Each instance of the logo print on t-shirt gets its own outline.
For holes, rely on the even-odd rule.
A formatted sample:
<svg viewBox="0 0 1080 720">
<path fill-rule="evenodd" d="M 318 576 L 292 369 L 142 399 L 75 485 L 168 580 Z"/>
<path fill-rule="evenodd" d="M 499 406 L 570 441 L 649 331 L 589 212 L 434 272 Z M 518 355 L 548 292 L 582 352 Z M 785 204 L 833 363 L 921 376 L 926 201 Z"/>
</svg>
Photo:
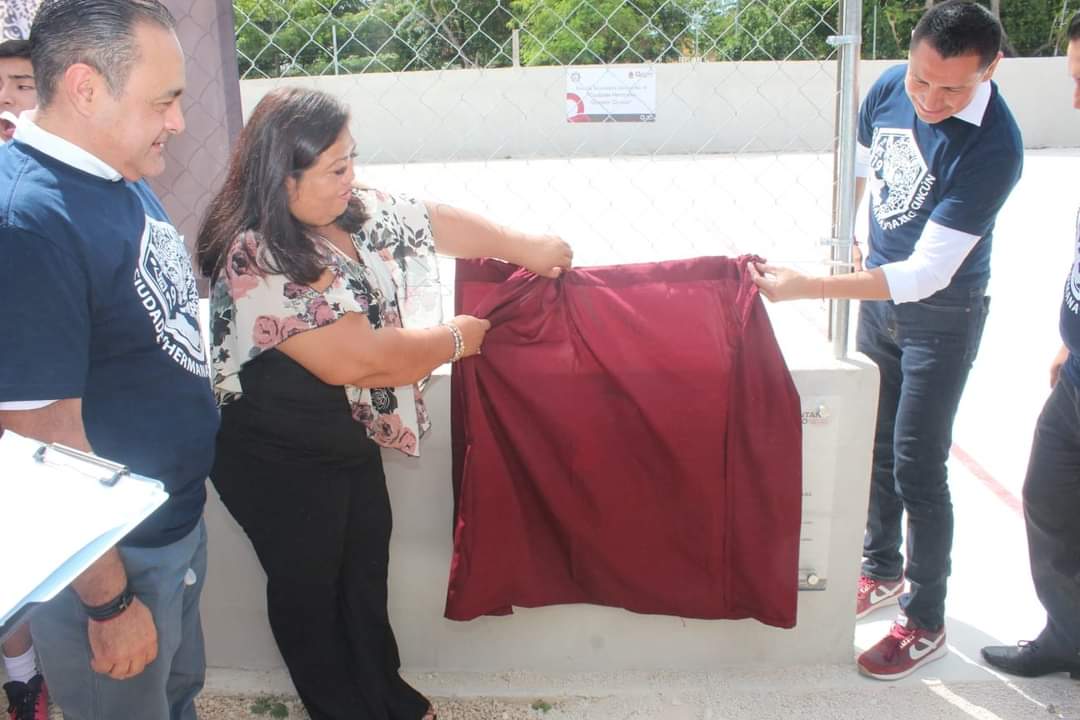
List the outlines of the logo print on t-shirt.
<svg viewBox="0 0 1080 720">
<path fill-rule="evenodd" d="M 1066 285 L 1064 302 L 1070 311 L 1074 314 L 1080 315 L 1080 211 L 1077 215 L 1076 227 L 1075 254 L 1073 267 L 1068 281 Z"/>
<path fill-rule="evenodd" d="M 870 150 L 870 174 L 868 180 L 873 215 L 883 230 L 894 230 L 917 217 L 917 212 L 923 205 L 936 179 L 930 173 L 911 129 L 876 128 Z"/>
<path fill-rule="evenodd" d="M 154 326 L 157 342 L 167 354 L 187 371 L 201 377 L 209 377 L 209 370 L 203 345 L 199 322 L 199 297 L 190 260 L 180 237 L 172 225 L 147 216 L 134 281 L 136 291 Z"/>
</svg>

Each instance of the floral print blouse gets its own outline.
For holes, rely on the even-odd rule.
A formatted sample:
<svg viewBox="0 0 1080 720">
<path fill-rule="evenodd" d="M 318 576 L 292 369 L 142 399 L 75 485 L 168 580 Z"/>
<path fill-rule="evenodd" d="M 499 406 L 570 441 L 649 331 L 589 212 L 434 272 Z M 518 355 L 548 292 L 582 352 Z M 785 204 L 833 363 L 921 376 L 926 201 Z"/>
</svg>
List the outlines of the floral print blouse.
<svg viewBox="0 0 1080 720">
<path fill-rule="evenodd" d="M 360 263 L 337 251 L 329 255 L 329 267 L 334 280 L 322 291 L 261 270 L 255 259 L 267 250 L 256 233 L 250 231 L 238 236 L 228 250 L 223 270 L 211 289 L 211 353 L 214 389 L 220 406 L 235 400 L 242 394 L 239 373 L 244 364 L 293 335 L 330 324 L 348 312 L 364 313 L 373 328 L 402 327 L 402 317 L 423 317 L 428 325 L 441 321 L 441 298 L 430 221 L 424 204 L 411 198 L 358 188 L 355 192 L 364 204 L 370 219 L 352 237 Z M 419 456 L 418 439 L 431 425 L 417 386 L 364 388 L 348 385 L 344 386 L 353 419 L 363 424 L 369 437 L 380 446 L 397 449 L 409 455 Z"/>
</svg>

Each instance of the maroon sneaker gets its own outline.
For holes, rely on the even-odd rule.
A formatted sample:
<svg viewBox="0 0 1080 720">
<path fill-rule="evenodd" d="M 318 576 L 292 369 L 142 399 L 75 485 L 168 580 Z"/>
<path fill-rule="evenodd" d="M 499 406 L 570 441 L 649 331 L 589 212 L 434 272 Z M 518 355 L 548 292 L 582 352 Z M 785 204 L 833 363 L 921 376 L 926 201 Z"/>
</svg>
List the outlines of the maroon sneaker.
<svg viewBox="0 0 1080 720">
<path fill-rule="evenodd" d="M 857 591 L 856 619 L 861 619 L 877 609 L 897 603 L 904 586 L 904 577 L 893 580 L 879 580 L 865 576 L 860 576 Z"/>
<path fill-rule="evenodd" d="M 48 692 L 43 677 L 39 672 L 26 683 L 11 681 L 3 685 L 9 701 L 8 712 L 8 720 L 49 720 L 48 703 Z"/>
<path fill-rule="evenodd" d="M 948 651 L 943 625 L 937 632 L 911 625 L 905 616 L 901 615 L 894 623 L 890 632 L 879 642 L 858 657 L 857 662 L 860 672 L 871 677 L 882 680 L 897 680 L 910 674 L 921 666 L 944 657 Z"/>
</svg>

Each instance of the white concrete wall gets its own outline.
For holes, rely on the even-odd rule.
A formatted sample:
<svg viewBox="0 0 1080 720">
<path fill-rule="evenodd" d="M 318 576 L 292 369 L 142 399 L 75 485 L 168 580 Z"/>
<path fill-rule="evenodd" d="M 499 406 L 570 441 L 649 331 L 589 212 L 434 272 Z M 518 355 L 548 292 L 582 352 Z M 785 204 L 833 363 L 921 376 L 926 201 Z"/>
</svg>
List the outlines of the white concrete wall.
<svg viewBox="0 0 1080 720">
<path fill-rule="evenodd" d="M 657 120 L 652 123 L 567 124 L 564 98 L 566 69 L 555 67 L 440 71 L 243 81 L 241 90 L 246 113 L 269 88 L 282 84 L 301 84 L 326 90 L 346 100 L 353 110 L 352 128 L 364 163 L 392 163 L 489 159 L 661 154 L 829 151 L 832 145 L 836 73 L 835 63 L 801 62 L 661 64 L 657 68 Z M 1002 60 L 996 77 L 1021 126 L 1027 147 L 1080 147 L 1080 127 L 1066 101 L 1070 96 L 1063 88 L 1068 82 L 1064 57 Z M 894 61 L 863 61 L 860 85 L 865 89 Z"/>
<path fill-rule="evenodd" d="M 678 669 L 701 670 L 740 662 L 799 663 L 843 663 L 852 660 L 854 597 L 867 500 L 873 420 L 876 407 L 877 371 L 872 365 L 832 360 L 830 345 L 797 314 L 773 310 L 774 322 L 806 410 L 824 401 L 830 414 L 828 424 L 805 426 L 804 486 L 813 496 L 803 510 L 822 509 L 816 518 L 830 527 L 819 536 L 827 547 L 804 549 L 803 556 L 817 555 L 816 567 L 826 579 L 826 590 L 799 593 L 798 626 L 790 631 L 771 628 L 754 621 L 705 621 L 633 614 L 619 609 L 580 605 L 518 610 L 510 617 L 486 617 L 463 624 L 442 618 L 451 551 L 451 478 L 449 428 L 449 377 L 437 377 L 426 393 L 435 428 L 424 440 L 420 460 L 385 452 L 395 522 L 391 553 L 390 585 L 391 613 L 405 668 L 412 671 L 493 672 L 515 670 L 554 672 Z M 263 575 L 246 538 L 213 494 L 206 513 L 210 532 L 211 562 L 202 606 L 210 667 L 268 671 L 280 670 L 281 662 L 266 624 Z M 270 672 L 278 684 L 282 674 Z"/>
</svg>

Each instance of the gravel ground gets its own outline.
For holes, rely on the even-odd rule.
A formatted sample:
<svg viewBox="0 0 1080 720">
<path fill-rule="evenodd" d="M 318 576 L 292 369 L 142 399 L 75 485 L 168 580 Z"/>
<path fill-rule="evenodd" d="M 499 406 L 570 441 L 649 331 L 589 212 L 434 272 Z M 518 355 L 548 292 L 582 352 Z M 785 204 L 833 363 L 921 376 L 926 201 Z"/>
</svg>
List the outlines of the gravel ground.
<svg viewBox="0 0 1080 720">
<path fill-rule="evenodd" d="M 817 692 L 801 688 L 790 693 L 781 688 L 754 688 L 742 693 L 732 688 L 715 688 L 711 691 L 635 692 L 588 697 L 565 697 L 540 705 L 544 701 L 513 698 L 435 698 L 439 720 L 864 720 L 868 717 L 889 718 L 906 717 L 933 720 L 1080 720 L 1080 697 L 1076 682 L 1061 677 L 1052 681 L 1034 682 L 1026 687 L 1034 696 L 1005 685 L 990 683 L 956 684 L 945 688 L 934 680 L 905 686 L 875 685 L 855 690 L 824 688 Z M 241 696 L 205 695 L 199 700 L 200 720 L 256 720 L 273 717 L 270 713 L 257 714 L 251 710 L 257 699 Z M 278 698 L 288 709 L 287 720 L 305 720 L 309 718 L 295 699 Z"/>
<path fill-rule="evenodd" d="M 1060 674 L 1039 680 L 1006 679 L 997 681 L 946 683 L 934 678 L 885 684 L 866 681 L 837 686 L 834 676 L 825 670 L 816 681 L 812 674 L 796 671 L 788 684 L 779 680 L 776 674 L 742 674 L 729 680 L 715 678 L 705 683 L 677 683 L 660 686 L 605 684 L 592 693 L 554 696 L 548 701 L 529 696 L 502 697 L 434 698 L 440 720 L 863 720 L 867 718 L 923 718 L 927 720 L 1080 720 L 1080 684 Z M 243 695 L 205 692 L 197 700 L 200 720 L 309 720 L 295 696 Z M 63 720 L 55 706 L 50 720 Z M 115 720 L 139 720 L 135 717 Z"/>
<path fill-rule="evenodd" d="M 288 697 L 217 695 L 203 693 L 196 701 L 200 720 L 274 720 L 279 717 L 288 720 L 308 720 L 309 716 L 297 699 Z M 435 699 L 439 720 L 539 720 L 549 714 L 562 715 L 556 711 L 560 703 L 546 703 L 547 711 L 532 708 L 529 703 L 488 699 Z M 55 705 L 51 707 L 50 720 L 64 720 L 59 710 Z M 282 714 L 281 707 L 285 708 L 288 714 Z"/>
<path fill-rule="evenodd" d="M 308 716 L 296 698 L 278 697 L 268 698 L 264 696 L 255 698 L 244 696 L 204 695 L 197 700 L 200 720 L 267 720 L 275 717 L 266 706 L 278 711 L 276 717 L 284 717 L 290 720 L 308 720 Z M 538 720 L 549 713 L 531 707 L 529 703 L 488 699 L 435 699 L 439 720 Z M 547 705 L 550 711 L 557 707 L 557 702 Z M 281 714 L 281 706 L 287 710 L 287 715 Z"/>
</svg>

